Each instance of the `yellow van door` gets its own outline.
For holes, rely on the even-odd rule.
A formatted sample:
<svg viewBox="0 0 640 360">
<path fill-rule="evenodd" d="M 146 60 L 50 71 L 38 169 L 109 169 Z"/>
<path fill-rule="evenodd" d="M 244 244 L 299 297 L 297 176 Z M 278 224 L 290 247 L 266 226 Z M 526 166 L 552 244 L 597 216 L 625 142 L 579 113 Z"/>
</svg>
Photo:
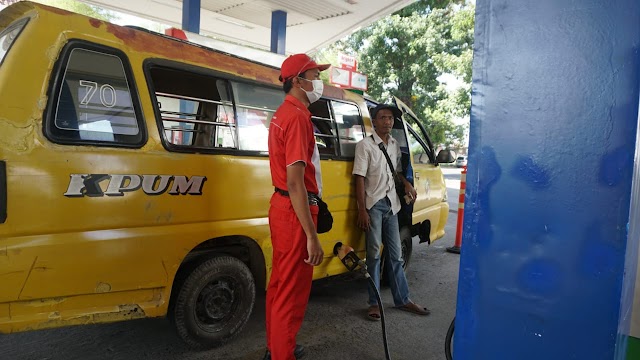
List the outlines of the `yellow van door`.
<svg viewBox="0 0 640 360">
<path fill-rule="evenodd" d="M 403 114 L 403 119 L 407 127 L 407 131 L 414 185 L 418 196 L 413 206 L 412 224 L 422 223 L 426 220 L 430 219 L 430 239 L 421 239 L 421 241 L 435 240 L 444 234 L 444 226 L 448 213 L 448 206 L 444 199 L 446 188 L 442 172 L 436 160 L 435 150 L 427 133 L 415 114 L 402 101 L 394 97 L 394 101 Z M 419 132 L 414 128 L 418 128 Z"/>
</svg>

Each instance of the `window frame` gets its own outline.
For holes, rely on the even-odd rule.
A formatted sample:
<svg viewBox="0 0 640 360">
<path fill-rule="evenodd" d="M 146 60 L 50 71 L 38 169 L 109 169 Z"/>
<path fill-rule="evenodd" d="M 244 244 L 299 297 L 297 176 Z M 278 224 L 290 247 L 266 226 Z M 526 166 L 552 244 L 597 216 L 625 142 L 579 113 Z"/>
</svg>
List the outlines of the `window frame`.
<svg viewBox="0 0 640 360">
<path fill-rule="evenodd" d="M 168 152 L 213 154 L 264 157 L 268 157 L 268 152 L 253 150 L 241 150 L 238 148 L 224 148 L 188 146 L 181 146 L 173 144 L 166 138 L 163 121 L 157 103 L 156 91 L 151 73 L 152 68 L 157 67 L 180 71 L 193 73 L 198 75 L 211 77 L 216 79 L 225 81 L 229 92 L 230 100 L 234 113 L 234 120 L 237 128 L 238 120 L 238 112 L 235 94 L 231 82 L 237 82 L 282 91 L 282 88 L 263 83 L 254 82 L 241 77 L 232 75 L 207 68 L 183 63 L 177 61 L 165 59 L 152 58 L 144 60 L 143 67 L 152 105 L 156 124 L 161 138 L 162 145 Z M 238 134 L 237 130 L 233 136 L 239 147 Z"/>
<path fill-rule="evenodd" d="M 427 146 L 427 154 L 430 160 L 433 165 L 438 166 L 438 164 L 434 146 L 432 141 L 429 136 L 429 135 L 424 126 L 410 108 L 405 104 L 398 98 L 394 95 L 393 100 L 394 105 L 401 109 L 403 121 L 407 129 L 412 128 L 410 129 L 415 130 L 418 139 L 422 140 Z M 422 134 L 422 136 L 418 135 L 417 131 L 418 130 L 413 129 L 413 125 L 417 126 Z M 407 119 L 404 119 L 406 115 Z"/>
<path fill-rule="evenodd" d="M 351 105 L 355 106 L 358 112 L 358 115 L 360 119 L 360 124 L 362 132 L 364 136 L 360 141 L 364 140 L 367 137 L 362 110 L 358 104 L 352 101 L 347 101 L 338 99 L 334 99 L 328 98 L 330 104 L 330 108 L 332 119 L 334 125 L 334 130 L 336 131 L 336 135 L 337 145 L 339 149 L 339 154 L 333 159 L 346 161 L 350 161 L 355 159 L 355 154 L 352 156 L 346 156 L 342 154 L 342 147 L 340 141 L 340 135 L 336 118 L 335 111 L 333 104 L 335 102 Z"/>
<path fill-rule="evenodd" d="M 43 132 L 46 138 L 51 142 L 63 145 L 90 146 L 125 148 L 141 148 L 148 142 L 148 133 L 137 87 L 129 59 L 123 51 L 104 45 L 77 39 L 72 39 L 61 50 L 60 55 L 53 68 L 53 75 L 49 82 L 48 99 L 43 118 Z M 81 130 L 68 130 L 56 128 L 55 117 L 57 110 L 64 77 L 70 57 L 74 49 L 86 50 L 118 57 L 122 64 L 126 79 L 139 133 L 135 135 L 136 141 L 130 142 L 71 139 L 60 136 L 56 132 L 66 133 L 77 132 Z"/>
<path fill-rule="evenodd" d="M 409 144 L 409 151 L 412 157 L 414 156 L 411 152 L 411 146 L 409 136 L 413 136 L 413 137 L 416 141 L 422 148 L 429 159 L 429 163 L 425 163 L 421 162 L 420 164 L 433 164 L 431 153 L 426 143 L 411 126 L 407 126 L 408 133 L 407 136 L 407 140 Z M 415 159 L 413 163 L 416 163 Z"/>
<path fill-rule="evenodd" d="M 234 135 L 238 148 L 210 148 L 191 146 L 182 146 L 173 144 L 166 138 L 163 121 L 157 103 L 156 91 L 151 73 L 152 68 L 156 67 L 187 72 L 226 81 L 234 114 L 236 130 L 238 126 L 238 105 L 234 89 L 233 82 L 271 89 L 278 91 L 283 91 L 281 86 L 275 86 L 270 84 L 253 81 L 242 77 L 199 66 L 187 64 L 177 61 L 167 59 L 151 58 L 144 61 L 143 68 L 153 108 L 156 125 L 161 138 L 162 145 L 168 152 L 214 154 L 244 156 L 269 157 L 268 151 L 250 150 L 239 150 L 239 134 L 237 130 Z M 334 137 L 338 150 L 333 154 L 320 154 L 320 160 L 331 160 L 352 161 L 355 156 L 343 156 L 339 141 L 340 141 L 334 109 L 333 102 L 343 103 L 355 106 L 358 111 L 363 134 L 366 134 L 365 124 L 361 107 L 356 102 L 328 97 L 320 97 L 327 103 L 330 119 L 322 119 L 321 121 L 331 120 L 331 128 L 335 133 Z M 249 109 L 252 105 L 245 104 L 241 106 Z M 283 93 L 283 99 L 287 95 Z"/>
<path fill-rule="evenodd" d="M 316 134 L 314 130 L 314 140 L 317 147 L 316 137 L 333 139 L 334 141 L 338 139 L 337 132 L 335 117 L 331 103 L 331 99 L 326 97 L 322 97 L 317 101 L 323 101 L 327 108 L 327 113 L 330 117 L 328 118 L 317 116 L 312 113 L 310 119 L 315 127 L 314 119 L 317 121 L 329 122 L 329 127 L 332 131 L 331 135 L 323 134 L 324 133 Z M 333 159 L 337 159 L 339 156 L 339 150 L 337 150 L 338 145 L 336 143 L 335 145 L 333 154 L 329 154 L 320 152 L 320 148 L 318 148 L 318 153 L 321 160 Z M 337 135 L 332 134 L 334 133 Z"/>
<path fill-rule="evenodd" d="M 282 86 L 275 86 L 249 81 L 246 79 L 238 77 L 232 77 L 228 80 L 231 85 L 230 88 L 234 110 L 234 114 L 236 118 L 237 129 L 236 132 L 236 139 L 239 148 L 240 144 L 240 134 L 239 130 L 240 128 L 238 114 L 238 108 L 259 110 L 260 111 L 266 111 L 265 109 L 251 105 L 244 104 L 240 104 L 236 101 L 237 97 L 234 89 L 233 82 L 237 83 L 255 86 L 273 90 L 280 92 L 282 94 L 283 102 L 286 95 L 283 90 Z M 264 156 L 268 157 L 269 153 L 268 151 L 236 149 L 244 155 Z M 272 111 L 274 115 L 282 103 Z M 271 109 L 267 110 L 271 112 Z"/>
<path fill-rule="evenodd" d="M 408 112 L 404 112 L 403 117 L 406 127 L 412 133 L 416 139 L 425 149 L 426 153 L 430 160 L 430 164 L 437 165 L 436 157 L 431 140 L 426 132 L 426 131 L 418 119 Z M 409 117 L 420 129 L 426 137 L 426 139 L 419 135 L 417 131 L 412 127 L 410 122 L 404 120 L 404 116 Z"/>
</svg>

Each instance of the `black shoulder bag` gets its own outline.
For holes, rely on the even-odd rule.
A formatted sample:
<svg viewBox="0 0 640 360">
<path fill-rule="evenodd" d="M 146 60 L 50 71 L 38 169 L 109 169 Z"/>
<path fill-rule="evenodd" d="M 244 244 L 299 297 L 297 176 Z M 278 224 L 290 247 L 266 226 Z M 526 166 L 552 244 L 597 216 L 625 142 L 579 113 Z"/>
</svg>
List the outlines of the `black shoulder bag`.
<svg viewBox="0 0 640 360">
<path fill-rule="evenodd" d="M 317 232 L 318 234 L 325 233 L 331 230 L 333 222 L 333 218 L 331 213 L 328 208 L 328 205 L 318 196 L 316 194 L 308 193 L 310 204 L 315 203 L 318 205 L 319 209 L 318 215 Z"/>
<path fill-rule="evenodd" d="M 325 233 L 331 230 L 333 222 L 333 218 L 331 213 L 328 208 L 327 204 L 320 198 L 318 204 L 319 208 L 318 219 L 317 229 L 317 233 Z"/>
</svg>

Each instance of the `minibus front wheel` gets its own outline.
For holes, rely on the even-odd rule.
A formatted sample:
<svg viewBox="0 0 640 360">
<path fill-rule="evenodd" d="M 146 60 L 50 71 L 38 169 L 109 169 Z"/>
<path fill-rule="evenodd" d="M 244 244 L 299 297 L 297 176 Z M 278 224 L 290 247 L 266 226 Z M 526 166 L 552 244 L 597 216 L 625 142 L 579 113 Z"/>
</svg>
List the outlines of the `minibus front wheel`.
<svg viewBox="0 0 640 360">
<path fill-rule="evenodd" d="M 408 271 L 408 267 L 411 259 L 413 243 L 410 228 L 407 226 L 405 226 L 400 229 L 401 246 L 402 256 L 404 261 L 403 266 L 405 273 Z M 386 264 L 387 260 L 387 256 L 386 252 L 383 247 L 381 259 L 381 271 L 382 277 L 381 282 L 384 286 L 389 285 L 389 278 L 391 275 L 389 272 L 389 266 Z"/>
<path fill-rule="evenodd" d="M 237 258 L 229 256 L 217 256 L 202 262 L 186 275 L 173 304 L 171 318 L 179 335 L 188 345 L 198 348 L 209 348 L 219 346 L 227 342 L 239 334 L 251 315 L 255 301 L 255 283 L 251 272 L 247 266 Z"/>
</svg>

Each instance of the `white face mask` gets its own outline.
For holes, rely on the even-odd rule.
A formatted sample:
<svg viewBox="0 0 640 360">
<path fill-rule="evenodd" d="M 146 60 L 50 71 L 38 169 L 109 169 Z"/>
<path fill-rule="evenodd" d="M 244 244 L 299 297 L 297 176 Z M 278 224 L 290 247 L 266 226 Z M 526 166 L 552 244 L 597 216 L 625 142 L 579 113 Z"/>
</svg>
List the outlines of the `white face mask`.
<svg viewBox="0 0 640 360">
<path fill-rule="evenodd" d="M 302 78 L 299 78 L 303 80 L 312 82 L 313 87 L 313 91 L 309 91 L 302 89 L 305 92 L 310 103 L 314 103 L 316 101 L 322 96 L 323 90 L 323 81 L 321 80 L 310 80 Z"/>
</svg>

